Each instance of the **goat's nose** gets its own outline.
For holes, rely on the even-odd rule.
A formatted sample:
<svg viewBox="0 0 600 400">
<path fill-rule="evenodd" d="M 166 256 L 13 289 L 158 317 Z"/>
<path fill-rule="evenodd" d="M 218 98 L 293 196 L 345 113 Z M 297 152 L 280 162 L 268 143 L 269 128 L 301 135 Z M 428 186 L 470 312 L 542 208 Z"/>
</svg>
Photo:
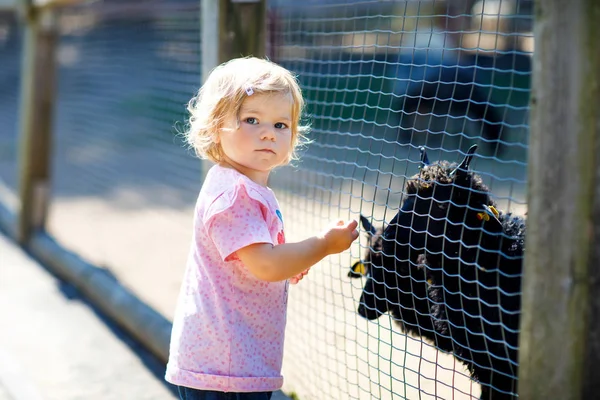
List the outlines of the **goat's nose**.
<svg viewBox="0 0 600 400">
<path fill-rule="evenodd" d="M 383 312 L 376 308 L 370 309 L 362 300 L 359 304 L 358 310 L 357 310 L 359 315 L 364 318 L 368 320 L 374 320 L 380 317 L 383 313 Z"/>
</svg>

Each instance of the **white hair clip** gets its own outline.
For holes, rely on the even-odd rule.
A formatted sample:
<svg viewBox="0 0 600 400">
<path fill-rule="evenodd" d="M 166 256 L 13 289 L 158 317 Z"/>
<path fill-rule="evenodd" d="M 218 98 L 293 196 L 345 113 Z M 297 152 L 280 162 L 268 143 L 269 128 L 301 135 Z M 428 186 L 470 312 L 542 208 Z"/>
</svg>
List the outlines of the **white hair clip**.
<svg viewBox="0 0 600 400">
<path fill-rule="evenodd" d="M 247 86 L 245 90 L 246 94 L 249 96 L 253 95 L 254 93 L 254 92 L 251 86 Z"/>
</svg>

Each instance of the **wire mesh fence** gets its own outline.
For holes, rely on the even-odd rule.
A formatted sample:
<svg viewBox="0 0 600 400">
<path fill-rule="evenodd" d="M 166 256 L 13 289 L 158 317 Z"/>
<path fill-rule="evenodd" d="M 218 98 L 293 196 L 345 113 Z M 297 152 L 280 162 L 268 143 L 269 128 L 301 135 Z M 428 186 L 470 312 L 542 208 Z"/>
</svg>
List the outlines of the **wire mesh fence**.
<svg viewBox="0 0 600 400">
<path fill-rule="evenodd" d="M 406 198 L 405 181 L 420 170 L 422 145 L 432 160 L 460 161 L 473 143 L 480 146 L 470 166 L 487 184 L 499 210 L 524 215 L 532 18 L 530 1 L 317 1 L 270 1 L 268 17 L 269 57 L 298 74 L 305 96 L 313 143 L 306 148 L 296 166 L 283 168 L 273 173 L 271 185 L 277 193 L 286 223 L 286 235 L 291 241 L 315 234 L 333 219 L 366 217 L 377 228 L 388 225 Z M 172 317 L 189 246 L 192 210 L 206 167 L 185 149 L 177 133 L 185 119 L 185 104 L 200 86 L 200 2 L 193 0 L 106 1 L 62 10 L 60 17 L 59 73 L 54 134 L 53 193 L 48 229 L 65 246 L 98 265 L 104 266 L 132 291 L 168 318 Z M 284 367 L 285 391 L 296 393 L 299 399 L 477 399 L 481 391 L 462 361 L 416 335 L 405 334 L 392 313 L 368 321 L 357 312 L 366 279 L 352 279 L 347 275 L 351 265 L 368 254 L 375 242 L 364 232 L 349 252 L 323 261 L 290 294 Z M 0 146 L 0 177 L 14 189 L 16 168 L 16 105 L 20 42 L 14 22 L 7 40 L 0 21 L 0 82 L 8 83 L 0 98 Z"/>
<path fill-rule="evenodd" d="M 315 230 L 329 218 L 365 216 L 377 228 L 388 225 L 407 196 L 405 181 L 420 170 L 420 146 L 425 147 L 431 160 L 461 161 L 470 145 L 480 145 L 471 168 L 481 176 L 503 212 L 525 213 L 527 129 L 531 44 L 531 4 L 524 2 L 453 2 L 417 1 L 395 2 L 345 2 L 325 1 L 307 5 L 281 1 L 271 8 L 272 58 L 297 73 L 307 98 L 314 143 L 306 150 L 298 171 L 299 179 L 281 181 L 279 188 L 286 194 L 288 231 Z M 345 256 L 330 260 L 313 272 L 312 281 L 291 293 L 288 340 L 304 346 L 289 345 L 285 369 L 286 387 L 303 398 L 478 398 L 482 389 L 472 381 L 464 362 L 474 357 L 455 357 L 437 351 L 435 345 L 408 327 L 412 334 L 404 334 L 399 322 L 406 324 L 410 312 L 429 312 L 417 309 L 418 286 L 425 278 L 396 270 L 391 282 L 379 279 L 381 293 L 368 279 L 352 280 L 345 275 L 353 260 L 366 257 L 374 243 L 365 235 L 352 250 L 352 261 Z M 363 289 L 374 292 L 377 299 L 392 298 L 399 310 L 367 322 L 356 314 Z M 460 304 L 474 291 L 460 275 L 454 284 L 469 294 L 446 291 L 442 303 L 456 295 Z M 430 245 L 419 245 L 404 260 L 398 248 L 392 247 L 397 264 L 410 260 L 416 268 L 416 255 L 430 249 Z M 479 315 L 479 324 L 507 325 L 506 319 Z M 462 345 L 458 335 L 445 337 L 453 342 L 443 350 L 451 352 Z M 408 304 L 401 303 L 394 291 L 410 293 Z M 481 327 L 475 334 L 480 339 L 491 335 Z M 504 312 L 507 305 L 494 303 L 491 309 Z M 498 377 L 486 386 L 502 389 Z M 443 270 L 447 285 L 456 277 Z M 415 225 L 409 225 L 413 238 L 419 232 Z M 514 368 L 505 375 L 517 376 Z M 498 369 L 496 361 L 487 371 Z M 498 282 L 491 287 L 498 294 Z M 409 289 L 401 284 L 404 277 Z"/>
</svg>

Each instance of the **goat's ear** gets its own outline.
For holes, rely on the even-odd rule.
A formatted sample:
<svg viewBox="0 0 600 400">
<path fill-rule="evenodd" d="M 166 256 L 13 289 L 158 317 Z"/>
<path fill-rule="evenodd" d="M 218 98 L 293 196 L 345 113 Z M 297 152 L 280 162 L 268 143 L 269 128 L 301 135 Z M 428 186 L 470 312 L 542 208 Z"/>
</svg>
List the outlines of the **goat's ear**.
<svg viewBox="0 0 600 400">
<path fill-rule="evenodd" d="M 367 273 L 367 269 L 363 262 L 361 261 L 356 261 L 352 266 L 348 274 L 348 277 L 353 278 L 357 278 L 365 276 Z"/>
<path fill-rule="evenodd" d="M 450 174 L 451 177 L 455 177 L 459 173 L 468 171 L 474 154 L 478 147 L 475 143 L 474 145 L 470 147 L 465 156 L 465 157 L 456 169 L 453 170 Z"/>
<path fill-rule="evenodd" d="M 421 162 L 420 168 L 430 165 L 430 161 L 429 160 L 424 146 L 420 146 L 422 147 L 419 147 L 420 152 Z"/>
<path fill-rule="evenodd" d="M 368 232 L 370 235 L 374 235 L 376 234 L 376 230 L 369 221 L 368 219 L 361 214 L 360 217 L 361 225 L 363 226 L 364 230 Z"/>
</svg>

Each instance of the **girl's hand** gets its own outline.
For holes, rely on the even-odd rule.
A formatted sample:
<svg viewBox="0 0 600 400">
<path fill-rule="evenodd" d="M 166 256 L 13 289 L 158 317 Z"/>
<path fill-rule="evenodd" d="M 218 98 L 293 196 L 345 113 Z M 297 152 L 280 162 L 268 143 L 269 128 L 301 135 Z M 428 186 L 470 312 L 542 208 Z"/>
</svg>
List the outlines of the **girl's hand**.
<svg viewBox="0 0 600 400">
<path fill-rule="evenodd" d="M 305 275 L 309 273 L 310 268 L 308 268 L 305 270 L 297 275 L 292 277 L 289 279 L 290 283 L 295 285 L 296 284 L 301 280 L 302 280 Z"/>
<path fill-rule="evenodd" d="M 335 224 L 322 234 L 327 246 L 327 254 L 335 254 L 340 253 L 349 248 L 352 242 L 358 238 L 359 234 L 357 229 L 358 222 L 354 220 L 349 222 L 338 220 Z"/>
</svg>

